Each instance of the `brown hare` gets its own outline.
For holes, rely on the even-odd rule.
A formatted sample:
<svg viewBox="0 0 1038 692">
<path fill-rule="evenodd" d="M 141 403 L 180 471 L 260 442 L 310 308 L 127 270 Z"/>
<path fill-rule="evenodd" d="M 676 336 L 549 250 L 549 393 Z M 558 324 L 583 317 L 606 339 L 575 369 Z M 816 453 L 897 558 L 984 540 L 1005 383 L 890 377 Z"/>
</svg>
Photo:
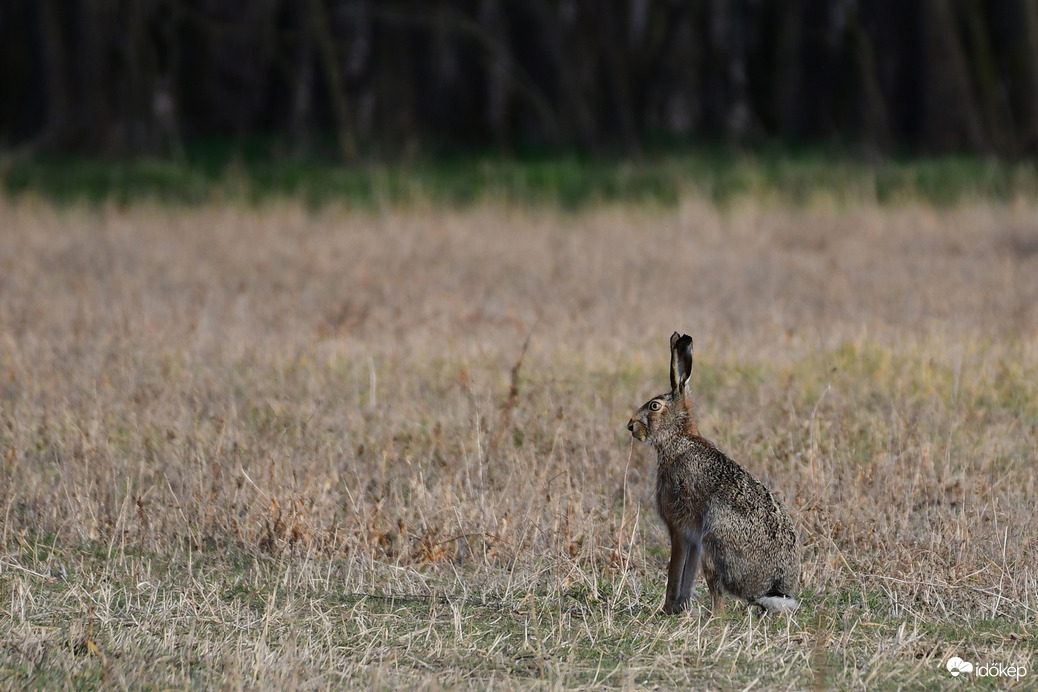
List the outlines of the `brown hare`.
<svg viewBox="0 0 1038 692">
<path fill-rule="evenodd" d="M 649 443 L 656 449 L 658 460 L 656 496 L 657 510 L 670 531 L 671 551 L 664 611 L 669 614 L 684 611 L 688 606 L 696 573 L 701 562 L 712 600 L 711 616 L 722 614 L 724 592 L 772 612 L 795 609 L 799 603 L 792 597 L 799 587 L 800 553 L 796 532 L 789 514 L 761 482 L 700 435 L 693 412 L 689 384 L 692 368 L 692 337 L 675 332 L 671 338 L 670 392 L 652 398 L 637 411 L 627 427 L 635 439 Z"/>
</svg>

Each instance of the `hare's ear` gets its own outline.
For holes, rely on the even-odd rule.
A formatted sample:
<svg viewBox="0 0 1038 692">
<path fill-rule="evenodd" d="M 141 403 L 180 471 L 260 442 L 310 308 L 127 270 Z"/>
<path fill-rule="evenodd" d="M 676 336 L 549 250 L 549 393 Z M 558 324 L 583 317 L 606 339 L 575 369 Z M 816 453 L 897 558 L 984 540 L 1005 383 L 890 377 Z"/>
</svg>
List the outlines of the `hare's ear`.
<svg viewBox="0 0 1038 692">
<path fill-rule="evenodd" d="M 671 371 L 670 378 L 672 391 L 684 391 L 691 375 L 692 365 L 693 342 L 691 337 L 687 335 L 681 335 L 676 331 L 671 338 Z"/>
</svg>

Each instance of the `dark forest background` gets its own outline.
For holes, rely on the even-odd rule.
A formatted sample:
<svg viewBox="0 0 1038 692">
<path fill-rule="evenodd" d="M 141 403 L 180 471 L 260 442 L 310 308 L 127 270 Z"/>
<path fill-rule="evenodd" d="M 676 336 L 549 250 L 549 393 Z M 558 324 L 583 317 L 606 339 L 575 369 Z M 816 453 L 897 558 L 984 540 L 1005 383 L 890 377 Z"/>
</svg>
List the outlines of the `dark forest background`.
<svg viewBox="0 0 1038 692">
<path fill-rule="evenodd" d="M 277 137 L 293 155 L 331 155 L 342 160 L 460 151 L 567 151 L 630 154 L 694 141 L 848 143 L 867 152 L 974 153 L 1012 158 L 1038 151 L 1038 3 L 1028 0 L 791 0 L 787 2 L 700 0 L 0 0 L 0 148 L 17 151 L 117 156 L 171 154 L 206 138 Z"/>
</svg>

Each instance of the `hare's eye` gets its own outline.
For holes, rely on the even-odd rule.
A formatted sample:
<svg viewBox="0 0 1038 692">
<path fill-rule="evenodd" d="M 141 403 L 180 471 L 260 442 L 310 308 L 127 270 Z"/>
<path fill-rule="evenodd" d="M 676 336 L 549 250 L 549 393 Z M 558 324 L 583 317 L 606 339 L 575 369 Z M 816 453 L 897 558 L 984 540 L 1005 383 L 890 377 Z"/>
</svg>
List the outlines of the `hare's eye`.
<svg viewBox="0 0 1038 692">
<path fill-rule="evenodd" d="M 650 410 L 656 412 L 660 411 L 662 408 L 661 402 L 657 401 L 652 401 L 649 406 Z"/>
</svg>

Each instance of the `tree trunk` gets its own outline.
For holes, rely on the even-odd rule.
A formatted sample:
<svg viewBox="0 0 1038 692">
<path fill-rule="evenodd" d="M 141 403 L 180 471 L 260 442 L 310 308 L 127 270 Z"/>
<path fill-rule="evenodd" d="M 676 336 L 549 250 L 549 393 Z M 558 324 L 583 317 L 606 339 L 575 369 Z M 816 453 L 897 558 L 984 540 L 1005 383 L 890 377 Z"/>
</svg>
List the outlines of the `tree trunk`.
<svg viewBox="0 0 1038 692">
<path fill-rule="evenodd" d="M 499 0 L 483 0 L 479 12 L 479 23 L 501 48 L 501 51 L 490 54 L 485 61 L 486 99 L 485 113 L 487 124 L 497 146 L 501 150 L 509 150 L 511 135 L 509 117 L 511 102 L 511 92 L 508 75 L 508 61 L 509 45 L 506 22 Z"/>
<path fill-rule="evenodd" d="M 1006 153 L 1015 149 L 1015 134 L 1009 105 L 1004 85 L 1001 81 L 996 67 L 994 54 L 987 30 L 987 24 L 980 7 L 972 2 L 963 6 L 966 14 L 966 25 L 973 51 L 972 67 L 977 96 L 979 101 L 979 110 L 983 115 L 989 142 L 995 151 Z"/>
<path fill-rule="evenodd" d="M 942 152 L 966 150 L 982 151 L 987 149 L 987 144 L 971 91 L 966 60 L 960 38 L 957 34 L 951 7 L 945 0 L 928 0 L 924 20 L 924 84 L 923 143 L 928 150 Z"/>
<path fill-rule="evenodd" d="M 593 113 L 585 93 L 585 86 L 581 80 L 573 53 L 567 50 L 566 44 L 557 7 L 542 0 L 534 0 L 533 4 L 544 41 L 550 55 L 550 59 L 559 80 L 560 99 L 565 117 L 583 148 L 589 152 L 597 152 L 599 148 L 599 138 Z"/>
<path fill-rule="evenodd" d="M 71 99 L 66 69 L 65 38 L 61 23 L 62 13 L 57 6 L 60 0 L 38 0 L 40 39 L 46 94 L 45 98 L 46 104 L 45 127 L 42 140 L 45 149 L 61 148 L 71 140 Z"/>
<path fill-rule="evenodd" d="M 849 11 L 847 31 L 854 62 L 863 91 L 861 97 L 864 107 L 862 120 L 863 136 L 866 146 L 881 151 L 888 149 L 891 142 L 891 137 L 886 106 L 878 75 L 875 52 L 871 39 L 863 27 L 859 13 L 855 10 Z"/>
<path fill-rule="evenodd" d="M 329 98 L 335 122 L 337 139 L 340 156 L 344 163 L 354 162 L 357 154 L 351 116 L 349 110 L 332 28 L 322 0 L 310 0 L 309 4 L 311 32 L 320 52 Z"/>
</svg>

